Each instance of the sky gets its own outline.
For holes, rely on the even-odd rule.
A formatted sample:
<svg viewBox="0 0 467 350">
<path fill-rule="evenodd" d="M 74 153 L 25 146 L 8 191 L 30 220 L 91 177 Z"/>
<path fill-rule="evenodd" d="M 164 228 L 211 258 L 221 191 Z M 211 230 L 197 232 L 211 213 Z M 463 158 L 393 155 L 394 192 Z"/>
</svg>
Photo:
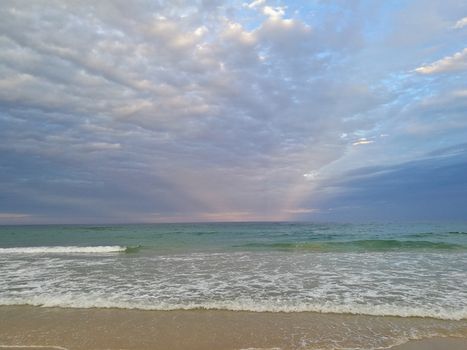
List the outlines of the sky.
<svg viewBox="0 0 467 350">
<path fill-rule="evenodd" d="M 357 0 L 229 1 L 218 0 L 126 1 L 2 0 L 0 6 L 0 224 L 184 222 L 203 221 L 465 221 L 467 217 L 467 1 L 458 0 L 361 1 Z"/>
</svg>

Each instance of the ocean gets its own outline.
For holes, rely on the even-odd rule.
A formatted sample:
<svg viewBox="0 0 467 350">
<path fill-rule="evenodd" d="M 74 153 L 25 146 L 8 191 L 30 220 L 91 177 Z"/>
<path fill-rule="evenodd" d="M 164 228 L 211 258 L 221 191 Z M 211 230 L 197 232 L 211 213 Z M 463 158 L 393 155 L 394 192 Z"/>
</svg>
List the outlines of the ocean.
<svg viewBox="0 0 467 350">
<path fill-rule="evenodd" d="M 374 322 L 369 322 L 365 344 L 372 344 L 369 348 L 393 345 L 404 339 L 431 336 L 456 336 L 467 331 L 467 224 L 436 224 L 430 223 L 408 224 L 341 224 L 281 222 L 277 223 L 199 223 L 185 224 L 4 226 L 0 227 L 0 305 L 24 305 L 66 308 L 108 308 L 154 310 L 223 310 L 280 313 L 303 313 L 377 316 L 382 320 L 389 320 L 383 336 L 371 327 Z M 349 338 L 356 333 L 346 333 Z"/>
</svg>

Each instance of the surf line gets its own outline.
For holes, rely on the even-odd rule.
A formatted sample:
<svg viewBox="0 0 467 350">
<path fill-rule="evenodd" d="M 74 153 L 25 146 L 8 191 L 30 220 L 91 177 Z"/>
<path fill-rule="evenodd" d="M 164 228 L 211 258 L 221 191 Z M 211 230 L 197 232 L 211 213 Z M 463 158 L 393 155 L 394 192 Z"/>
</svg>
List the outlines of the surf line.
<svg viewBox="0 0 467 350">
<path fill-rule="evenodd" d="M 33 348 L 31 349 L 38 348 L 44 348 L 62 350 L 70 350 L 68 349 L 60 346 L 56 346 L 38 345 L 0 345 L 0 348 L 11 348 L 24 349 Z"/>
</svg>

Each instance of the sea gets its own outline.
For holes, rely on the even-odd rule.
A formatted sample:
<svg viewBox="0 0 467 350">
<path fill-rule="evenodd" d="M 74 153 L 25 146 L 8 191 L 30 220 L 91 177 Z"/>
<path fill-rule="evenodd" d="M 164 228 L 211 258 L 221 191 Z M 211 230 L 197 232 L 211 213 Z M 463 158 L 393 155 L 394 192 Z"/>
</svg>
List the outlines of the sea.
<svg viewBox="0 0 467 350">
<path fill-rule="evenodd" d="M 194 223 L 172 224 L 0 226 L 0 305 L 25 305 L 66 308 L 109 308 L 155 310 L 223 310 L 280 313 L 306 313 L 381 316 L 425 321 L 394 333 L 392 337 L 453 336 L 467 331 L 467 223 L 378 223 L 356 224 L 286 222 L 247 222 L 243 223 Z"/>
</svg>

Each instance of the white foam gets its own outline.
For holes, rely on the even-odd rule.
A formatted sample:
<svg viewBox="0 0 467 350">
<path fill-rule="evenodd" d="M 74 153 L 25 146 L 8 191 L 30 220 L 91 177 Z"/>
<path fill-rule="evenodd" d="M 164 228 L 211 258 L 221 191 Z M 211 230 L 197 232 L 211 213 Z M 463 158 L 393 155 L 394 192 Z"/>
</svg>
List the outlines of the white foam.
<svg viewBox="0 0 467 350">
<path fill-rule="evenodd" d="M 85 247 L 77 246 L 43 246 L 41 247 L 22 247 L 4 248 L 0 248 L 0 254 L 45 254 L 52 253 L 56 254 L 73 253 L 105 253 L 122 252 L 126 250 L 126 247 L 122 246 L 89 246 Z"/>
<path fill-rule="evenodd" d="M 0 348 L 5 348 L 12 349 L 10 348 L 27 349 L 31 349 L 29 348 L 36 349 L 41 348 L 52 349 L 63 350 L 67 350 L 69 349 L 59 346 L 40 345 L 0 345 Z"/>
<path fill-rule="evenodd" d="M 70 254 L 65 256 L 49 254 L 42 255 L 0 254 L 0 305 L 12 305 L 25 304 L 49 307 L 144 309 L 153 310 L 200 309 L 214 309 L 265 312 L 308 312 L 335 313 L 412 317 L 426 317 L 451 320 L 467 319 L 467 282 L 465 268 L 467 261 L 467 254 L 400 254 L 391 253 L 366 255 L 344 254 L 261 254 L 251 253 L 233 254 L 229 253 L 217 254 L 152 255 L 141 254 L 133 255 L 108 254 L 104 259 L 99 253 L 88 256 Z"/>
<path fill-rule="evenodd" d="M 274 301 L 259 301 L 247 300 L 189 303 L 154 302 L 150 303 L 107 299 L 100 297 L 94 299 L 67 295 L 50 297 L 46 296 L 38 296 L 30 298 L 0 298 L 0 305 L 26 305 L 46 307 L 83 308 L 109 308 L 163 311 L 182 310 L 217 310 L 283 313 L 312 312 L 327 314 L 346 314 L 378 316 L 413 317 L 460 321 L 467 319 L 467 309 L 449 310 L 434 309 L 419 307 L 405 307 L 393 305 L 360 305 L 353 303 L 345 305 L 336 303 L 314 304 L 297 304 L 289 303 L 278 304 Z"/>
</svg>

